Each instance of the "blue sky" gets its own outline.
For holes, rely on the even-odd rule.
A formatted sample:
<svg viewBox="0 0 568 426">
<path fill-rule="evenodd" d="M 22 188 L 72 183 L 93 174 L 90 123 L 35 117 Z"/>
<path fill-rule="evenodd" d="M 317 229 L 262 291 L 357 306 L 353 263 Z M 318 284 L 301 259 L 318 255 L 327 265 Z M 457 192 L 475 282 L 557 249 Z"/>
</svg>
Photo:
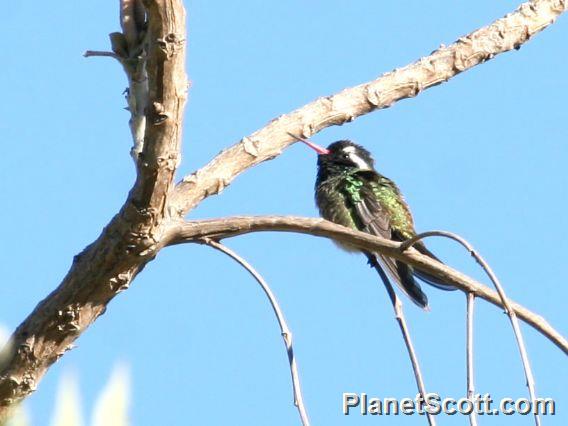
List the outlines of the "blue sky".
<svg viewBox="0 0 568 426">
<path fill-rule="evenodd" d="M 568 23 L 565 16 L 516 52 L 505 54 L 413 99 L 317 135 L 313 140 L 324 145 L 340 138 L 350 138 L 373 150 L 379 172 L 397 181 L 413 210 L 418 230 L 446 229 L 466 237 L 492 265 L 512 298 L 543 316 L 567 335 L 565 270 L 568 247 L 567 111 L 565 103 Z M 108 48 L 107 33 L 118 30 L 117 1 L 44 3 L 16 2 L 5 10 L 0 39 L 4 100 L 0 105 L 0 129 L 6 150 L 0 176 L 4 208 L 0 210 L 4 242 L 0 248 L 0 323 L 14 329 L 61 280 L 75 255 L 94 239 L 123 203 L 134 178 L 124 97 L 125 79 L 119 66 L 107 58 L 82 58 L 84 50 Z M 77 342 L 78 346 L 52 368 L 27 404 L 37 425 L 47 424 L 53 408 L 56 385 L 64 371 L 78 372 L 84 406 L 89 412 L 116 361 L 126 362 L 132 373 L 132 420 L 135 425 L 178 424 L 297 425 L 286 357 L 275 319 L 260 289 L 242 269 L 221 254 L 200 245 L 165 249 Z M 369 80 L 396 67 L 402 66 L 515 9 L 517 1 L 438 2 L 408 1 L 300 1 L 274 2 L 243 0 L 239 2 L 187 1 L 189 34 L 188 71 L 192 86 L 187 108 L 181 176 L 197 168 L 223 149 L 273 119 L 314 99 Z M 327 240 L 288 234 L 256 234 L 226 242 L 257 267 L 278 295 L 292 329 L 308 409 L 314 425 L 425 424 L 424 418 L 342 416 L 340 403 L 342 392 L 363 392 L 380 397 L 410 397 L 416 394 L 409 362 L 384 289 L 361 256 L 343 253 Z M 207 200 L 189 216 L 201 218 L 240 214 L 283 214 L 317 216 L 312 197 L 316 157 L 303 146 L 295 145 L 279 157 L 242 175 L 222 195 Z M 464 295 L 428 289 L 432 311 L 425 313 L 406 302 L 407 315 L 423 368 L 428 390 L 459 399 L 465 393 Z M 481 302 L 477 304 L 475 352 L 478 390 L 495 398 L 527 396 L 521 365 L 507 319 L 500 310 Z M 564 354 L 530 328 L 523 326 L 540 395 L 557 399 L 559 414 L 545 419 L 546 426 L 568 423 L 568 365 Z M 431 240 L 428 245 L 450 265 L 486 282 L 470 258 L 451 242 Z M 482 425 L 531 425 L 531 417 L 483 418 Z M 439 425 L 467 424 L 467 418 L 439 417 Z"/>
</svg>

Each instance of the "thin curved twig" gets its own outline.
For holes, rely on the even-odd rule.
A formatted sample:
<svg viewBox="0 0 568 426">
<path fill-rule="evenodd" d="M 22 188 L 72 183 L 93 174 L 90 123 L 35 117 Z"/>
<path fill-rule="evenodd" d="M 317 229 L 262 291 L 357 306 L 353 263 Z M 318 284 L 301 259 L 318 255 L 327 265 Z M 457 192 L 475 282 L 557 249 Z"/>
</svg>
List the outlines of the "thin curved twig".
<svg viewBox="0 0 568 426">
<path fill-rule="evenodd" d="M 466 295 L 467 302 L 466 309 L 466 355 L 467 377 L 467 397 L 471 402 L 473 400 L 475 392 L 474 375 L 473 348 L 473 334 L 474 326 L 473 328 L 474 309 L 475 295 L 469 291 Z M 470 426 L 478 426 L 477 417 L 477 413 L 473 409 L 469 415 Z"/>
<path fill-rule="evenodd" d="M 459 243 L 468 250 L 470 254 L 483 269 L 494 285 L 501 299 L 504 308 L 510 320 L 517 343 L 523 365 L 526 382 L 531 400 L 533 403 L 536 399 L 535 381 L 523 336 L 521 331 L 516 313 L 512 308 L 501 284 L 491 268 L 481 255 L 478 254 L 471 244 L 461 237 L 453 233 L 445 231 L 429 231 L 417 235 L 407 240 L 401 244 L 400 250 L 403 251 L 410 247 L 418 241 L 428 237 L 437 236 L 451 239 Z M 536 409 L 534 413 L 535 419 L 535 425 L 540 426 L 540 418 Z"/>
<path fill-rule="evenodd" d="M 395 313 L 395 317 L 398 323 L 403 336 L 404 340 L 411 362 L 418 389 L 423 401 L 425 401 L 427 395 L 422 373 L 416 352 L 409 332 L 404 314 L 402 302 L 398 296 L 382 267 L 376 260 L 371 260 L 373 267 L 377 270 L 386 289 L 393 307 Z M 426 410 L 426 415 L 430 426 L 436 426 L 435 418 L 429 410 Z"/>
<path fill-rule="evenodd" d="M 309 426 L 310 423 L 303 399 L 298 371 L 293 349 L 292 340 L 292 333 L 288 326 L 283 313 L 275 296 L 269 286 L 260 274 L 244 259 L 232 250 L 219 242 L 209 238 L 203 238 L 202 242 L 211 247 L 226 254 L 246 269 L 260 285 L 265 293 L 271 305 L 279 324 L 286 349 L 288 357 L 294 395 L 294 404 L 298 410 L 303 426 Z"/>
<path fill-rule="evenodd" d="M 408 250 L 402 253 L 399 248 L 401 244 L 396 242 L 362 232 L 350 229 L 319 218 L 312 218 L 288 216 L 236 216 L 223 218 L 189 221 L 178 221 L 168 228 L 162 242 L 164 246 L 195 242 L 202 238 L 227 238 L 254 232 L 292 232 L 328 238 L 336 241 L 340 241 L 367 251 L 380 253 L 404 262 L 412 266 L 426 271 L 445 281 L 452 283 L 458 288 L 467 293 L 472 292 L 475 296 L 500 307 L 505 307 L 497 292 L 450 267 L 421 254 L 415 250 Z M 568 342 L 565 337 L 547 322 L 542 316 L 538 315 L 521 305 L 510 301 L 509 305 L 519 318 L 524 321 L 552 342 L 568 356 Z"/>
</svg>

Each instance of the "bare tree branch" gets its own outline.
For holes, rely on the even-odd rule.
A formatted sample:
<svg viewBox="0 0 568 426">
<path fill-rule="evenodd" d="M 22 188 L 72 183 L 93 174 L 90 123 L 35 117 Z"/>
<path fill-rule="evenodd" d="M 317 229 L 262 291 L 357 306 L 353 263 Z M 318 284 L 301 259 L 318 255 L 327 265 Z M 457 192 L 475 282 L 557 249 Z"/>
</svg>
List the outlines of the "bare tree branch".
<svg viewBox="0 0 568 426">
<path fill-rule="evenodd" d="M 247 270 L 259 284 L 265 293 L 272 307 L 280 327 L 282 337 L 286 348 L 292 380 L 294 396 L 294 405 L 297 407 L 303 426 L 309 426 L 310 423 L 303 399 L 298 371 L 293 348 L 293 342 L 292 333 L 286 322 L 283 312 L 275 296 L 269 286 L 260 274 L 245 260 L 232 250 L 220 243 L 208 238 L 204 238 L 204 243 L 224 253 L 232 258 Z"/>
<path fill-rule="evenodd" d="M 146 128 L 146 109 L 150 102 L 148 76 L 146 64 L 146 57 L 148 48 L 146 12 L 142 0 L 120 0 L 120 20 L 122 33 L 117 32 L 109 34 L 113 52 L 87 50 L 84 54 L 85 57 L 107 56 L 117 59 L 122 65 L 128 79 L 129 86 L 126 91 L 128 106 L 131 116 L 129 123 L 133 139 L 133 146 L 131 150 L 131 155 L 136 165 L 143 150 Z"/>
<path fill-rule="evenodd" d="M 121 54 L 121 60 L 129 82 L 129 87 L 127 94 L 128 108 L 131 114 L 129 123 L 133 139 L 133 145 L 131 152 L 134 162 L 138 163 L 139 157 L 143 150 L 146 126 L 146 109 L 149 104 L 149 86 L 146 59 L 147 50 L 146 29 L 147 24 L 142 0 L 120 0 L 120 21 L 123 32 L 110 34 L 111 42 L 114 51 Z"/>
<path fill-rule="evenodd" d="M 144 17 L 145 12 L 141 0 L 120 0 L 120 21 L 123 34 L 129 49 L 136 48 L 141 38 L 141 33 L 144 29 L 143 26 L 145 18 Z"/>
<path fill-rule="evenodd" d="M 88 50 L 84 52 L 83 56 L 87 58 L 90 57 L 108 57 L 120 60 L 119 56 L 116 53 L 107 51 L 102 51 Z"/>
<path fill-rule="evenodd" d="M 385 74 L 376 80 L 347 89 L 335 95 L 320 98 L 288 114 L 283 115 L 272 121 L 265 127 L 244 138 L 238 143 L 223 151 L 201 169 L 186 177 L 177 186 L 170 203 L 172 214 L 183 216 L 205 198 L 219 193 L 241 173 L 260 163 L 274 158 L 297 140 L 288 133 L 308 137 L 332 125 L 341 125 L 376 110 L 389 107 L 399 100 L 416 96 L 424 90 L 447 81 L 451 78 L 504 52 L 519 48 L 534 35 L 554 22 L 559 15 L 566 10 L 566 0 L 533 0 L 523 4 L 514 12 L 494 22 L 459 39 L 447 47 L 443 46 L 431 54 L 413 63 Z"/>
<path fill-rule="evenodd" d="M 166 245 L 178 244 L 188 242 L 192 242 L 207 237 L 217 239 L 226 238 L 253 232 L 272 231 L 293 232 L 329 238 L 372 252 L 376 251 L 428 272 L 444 281 L 451 283 L 464 292 L 469 292 L 497 306 L 505 308 L 498 293 L 472 279 L 458 271 L 444 264 L 437 262 L 413 249 L 402 252 L 399 243 L 347 228 L 322 219 L 285 216 L 243 216 L 197 221 L 179 222 L 170 228 L 164 237 Z M 509 301 L 510 308 L 519 318 L 541 333 L 568 355 L 568 341 L 543 318 L 520 305 L 516 303 Z"/>
<path fill-rule="evenodd" d="M 146 119 L 145 143 L 138 164 L 138 178 L 130 197 L 140 205 L 148 207 L 146 211 L 155 225 L 164 218 L 166 198 L 172 186 L 175 172 L 180 161 L 181 136 L 184 110 L 188 86 L 185 71 L 185 11 L 181 0 L 145 0 L 144 4 L 149 15 L 148 31 L 150 35 L 147 56 L 147 70 L 149 82 L 149 101 L 145 111 Z"/>
</svg>

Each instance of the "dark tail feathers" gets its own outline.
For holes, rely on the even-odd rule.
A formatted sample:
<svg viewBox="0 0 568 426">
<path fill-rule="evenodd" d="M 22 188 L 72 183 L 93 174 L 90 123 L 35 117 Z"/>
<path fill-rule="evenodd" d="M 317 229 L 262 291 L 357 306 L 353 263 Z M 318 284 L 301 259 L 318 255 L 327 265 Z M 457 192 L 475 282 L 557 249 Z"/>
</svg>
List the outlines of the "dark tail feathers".
<svg viewBox="0 0 568 426">
<path fill-rule="evenodd" d="M 413 274 L 423 281 L 433 286 L 442 290 L 449 291 L 456 290 L 456 287 L 450 284 L 445 282 L 434 276 L 426 272 L 419 270 L 413 268 Z M 423 254 L 439 262 L 443 263 L 440 259 L 427 249 L 425 245 L 419 242 L 414 245 L 414 248 Z"/>
<path fill-rule="evenodd" d="M 371 254 L 366 254 L 369 264 L 377 270 L 382 269 L 383 265 L 384 265 L 388 273 L 398 286 L 415 304 L 423 309 L 428 310 L 428 298 L 414 278 L 413 271 L 409 266 L 401 262 L 388 258 Z"/>
</svg>

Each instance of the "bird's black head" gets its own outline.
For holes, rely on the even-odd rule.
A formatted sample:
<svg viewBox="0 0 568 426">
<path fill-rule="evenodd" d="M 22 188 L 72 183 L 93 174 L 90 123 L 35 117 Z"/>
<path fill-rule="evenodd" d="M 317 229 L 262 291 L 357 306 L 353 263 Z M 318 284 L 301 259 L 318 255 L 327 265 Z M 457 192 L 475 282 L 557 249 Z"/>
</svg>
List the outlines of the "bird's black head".
<svg viewBox="0 0 568 426">
<path fill-rule="evenodd" d="M 368 150 L 361 146 L 349 140 L 340 140 L 332 143 L 326 149 L 320 146 L 307 139 L 289 133 L 289 135 L 304 143 L 318 153 L 318 176 L 317 181 L 320 182 L 330 177 L 347 172 L 361 170 L 374 170 L 374 160 Z"/>
<path fill-rule="evenodd" d="M 330 171 L 338 172 L 356 170 L 374 170 L 374 161 L 369 151 L 363 147 L 349 140 L 341 140 L 332 143 L 327 148 L 327 153 L 318 155 L 318 167 L 320 170 L 325 169 Z"/>
</svg>

